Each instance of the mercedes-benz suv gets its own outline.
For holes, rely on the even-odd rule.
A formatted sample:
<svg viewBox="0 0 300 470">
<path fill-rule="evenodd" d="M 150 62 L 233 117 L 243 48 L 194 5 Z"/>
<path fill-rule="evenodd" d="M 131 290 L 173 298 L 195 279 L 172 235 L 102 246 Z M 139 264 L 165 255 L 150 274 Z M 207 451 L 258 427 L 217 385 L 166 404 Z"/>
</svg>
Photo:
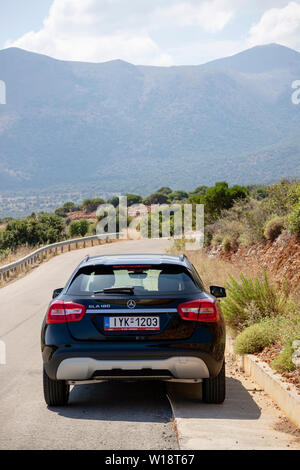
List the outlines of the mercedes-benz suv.
<svg viewBox="0 0 300 470">
<path fill-rule="evenodd" d="M 55 290 L 42 325 L 42 346 L 44 394 L 46 403 L 51 406 L 67 405 L 70 386 L 106 380 L 157 380 L 190 382 L 202 388 L 203 400 L 208 403 L 222 403 L 225 398 L 225 364 L 224 360 L 225 338 L 225 326 L 218 298 L 226 295 L 224 287 L 210 286 L 210 294 L 205 291 L 201 278 L 194 267 L 185 256 L 161 255 L 128 255 L 86 257 L 75 270 L 65 287 Z"/>
</svg>

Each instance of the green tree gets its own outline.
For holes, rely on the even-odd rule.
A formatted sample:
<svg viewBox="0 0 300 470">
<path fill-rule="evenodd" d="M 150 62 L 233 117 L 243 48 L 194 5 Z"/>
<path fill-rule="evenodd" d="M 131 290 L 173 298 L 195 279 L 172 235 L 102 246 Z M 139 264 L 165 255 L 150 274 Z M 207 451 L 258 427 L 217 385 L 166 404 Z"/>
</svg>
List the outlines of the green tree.
<svg viewBox="0 0 300 470">
<path fill-rule="evenodd" d="M 202 185 L 195 188 L 191 193 L 190 191 L 190 196 L 197 195 L 202 196 L 200 195 L 205 195 L 208 189 L 208 186 Z"/>
<path fill-rule="evenodd" d="M 79 221 L 72 221 L 69 227 L 69 235 L 72 237 L 83 237 L 87 234 L 89 229 L 89 225 L 90 225 L 88 221 L 84 219 L 83 219 Z"/>
<path fill-rule="evenodd" d="M 0 241 L 0 249 L 8 249 L 15 250 L 18 246 L 25 245 L 33 246 L 43 244 L 54 243 L 61 240 L 64 236 L 65 225 L 62 218 L 54 214 L 42 213 L 22 219 L 13 220 L 8 223 L 5 229 L 1 234 Z"/>
<path fill-rule="evenodd" d="M 66 217 L 67 214 L 71 212 L 73 212 L 80 209 L 78 205 L 77 207 L 73 202 L 68 201 L 70 202 L 66 202 L 62 207 L 58 208 L 55 210 L 55 214 L 61 217 Z"/>
<path fill-rule="evenodd" d="M 125 194 L 125 195 L 127 198 L 127 205 L 129 206 L 133 206 L 131 205 L 142 203 L 143 199 L 141 196 L 133 194 Z"/>
<path fill-rule="evenodd" d="M 218 218 L 221 214 L 222 210 L 231 208 L 236 200 L 246 198 L 248 194 L 248 190 L 244 187 L 236 185 L 231 188 L 230 189 L 227 182 L 217 182 L 214 187 L 210 187 L 207 192 L 202 198 L 203 202 L 205 206 L 205 211 L 210 218 L 214 220 Z"/>
<path fill-rule="evenodd" d="M 157 193 L 161 193 L 167 195 L 172 193 L 172 189 L 169 187 L 163 187 L 159 188 L 156 192 Z"/>
<path fill-rule="evenodd" d="M 184 191 L 178 190 L 169 194 L 168 196 L 171 201 L 181 201 L 187 199 L 189 196 L 190 195 L 186 192 Z"/>
<path fill-rule="evenodd" d="M 168 196 L 162 193 L 155 193 L 146 197 L 143 201 L 144 205 L 161 204 L 166 204 L 170 201 L 169 200 Z"/>
<path fill-rule="evenodd" d="M 86 213 L 90 213 L 97 210 L 98 206 L 102 204 L 105 204 L 105 201 L 101 198 L 96 198 L 92 199 L 85 199 L 82 204 L 82 208 Z"/>
<path fill-rule="evenodd" d="M 119 206 L 119 197 L 115 196 L 107 200 L 108 205 L 109 204 L 112 204 L 115 208 Z"/>
</svg>

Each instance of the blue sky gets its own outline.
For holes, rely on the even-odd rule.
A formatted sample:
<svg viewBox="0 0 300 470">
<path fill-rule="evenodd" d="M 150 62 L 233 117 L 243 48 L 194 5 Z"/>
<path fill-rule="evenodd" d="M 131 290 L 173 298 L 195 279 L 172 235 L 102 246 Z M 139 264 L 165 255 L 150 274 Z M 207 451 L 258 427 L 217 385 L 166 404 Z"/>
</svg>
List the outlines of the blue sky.
<svg viewBox="0 0 300 470">
<path fill-rule="evenodd" d="M 169 65 L 198 64 L 235 53 L 255 45 L 276 42 L 300 51 L 300 1 L 271 0 L 107 0 L 10 0 L 1 4 L 0 31 L 0 49 L 13 46 L 49 55 L 60 59 L 99 62 L 119 58 L 137 64 Z"/>
</svg>

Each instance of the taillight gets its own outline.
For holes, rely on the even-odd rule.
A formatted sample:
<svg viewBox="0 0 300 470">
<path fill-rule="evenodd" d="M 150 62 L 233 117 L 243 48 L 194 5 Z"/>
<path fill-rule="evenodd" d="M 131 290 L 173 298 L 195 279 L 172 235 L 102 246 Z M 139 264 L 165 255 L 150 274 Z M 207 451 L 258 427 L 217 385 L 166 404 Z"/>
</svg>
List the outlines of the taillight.
<svg viewBox="0 0 300 470">
<path fill-rule="evenodd" d="M 200 300 L 196 300 L 183 303 L 178 306 L 178 312 L 182 319 L 194 321 L 207 322 L 216 322 L 218 319 L 218 314 L 219 306 L 213 301 L 208 300 L 204 300 L 198 299 Z"/>
<path fill-rule="evenodd" d="M 80 321 L 84 316 L 86 311 L 86 307 L 80 304 L 75 303 L 70 301 L 54 301 L 50 306 L 48 310 L 46 322 L 47 324 L 62 323 Z"/>
</svg>

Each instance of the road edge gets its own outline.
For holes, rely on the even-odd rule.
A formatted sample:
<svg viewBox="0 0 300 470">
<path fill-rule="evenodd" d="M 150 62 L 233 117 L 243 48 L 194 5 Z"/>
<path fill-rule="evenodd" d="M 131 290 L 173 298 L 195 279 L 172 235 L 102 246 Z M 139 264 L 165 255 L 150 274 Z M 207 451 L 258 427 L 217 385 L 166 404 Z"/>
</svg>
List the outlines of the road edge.
<svg viewBox="0 0 300 470">
<path fill-rule="evenodd" d="M 254 379 L 270 396 L 284 412 L 290 420 L 293 423 L 300 428 L 300 398 L 293 384 L 281 380 L 280 376 L 273 371 L 268 364 L 262 361 L 255 356 L 250 354 L 244 355 L 236 355 L 234 351 L 234 340 L 230 337 L 227 336 L 226 347 L 226 352 L 231 355 L 238 364 L 239 368 L 247 375 Z"/>
</svg>

